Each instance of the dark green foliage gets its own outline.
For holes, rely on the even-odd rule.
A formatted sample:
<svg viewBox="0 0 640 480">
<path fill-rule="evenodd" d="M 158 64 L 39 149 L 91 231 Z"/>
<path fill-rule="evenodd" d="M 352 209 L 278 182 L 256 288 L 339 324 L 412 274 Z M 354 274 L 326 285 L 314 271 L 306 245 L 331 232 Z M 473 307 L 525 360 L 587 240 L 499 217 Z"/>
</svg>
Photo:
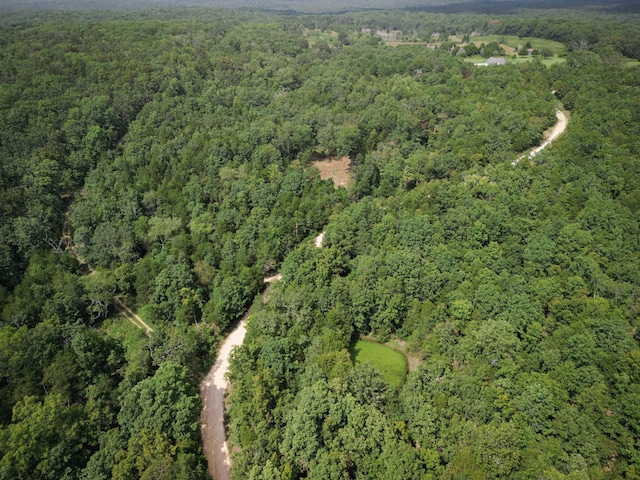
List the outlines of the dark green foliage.
<svg viewBox="0 0 640 480">
<path fill-rule="evenodd" d="M 635 338 L 637 277 L 621 264 L 637 264 L 638 224 L 628 202 L 636 193 L 637 152 L 632 145 L 638 119 L 628 109 L 635 105 L 638 86 L 635 72 L 605 65 L 596 54 L 576 54 L 574 60 L 546 71 L 535 65 L 519 70 L 479 70 L 466 79 L 451 70 L 444 85 L 428 78 L 453 100 L 439 107 L 451 117 L 434 121 L 437 128 L 426 146 L 410 138 L 401 141 L 390 129 L 356 166 L 354 193 L 359 202 L 332 216 L 320 252 L 305 244 L 288 256 L 283 265 L 284 284 L 251 325 L 248 340 L 233 365 L 232 436 L 242 448 L 233 476 L 316 478 L 521 478 L 553 477 L 632 478 L 637 469 L 635 415 L 623 404 L 634 401 L 638 376 L 632 373 L 640 350 Z M 385 339 L 393 335 L 406 339 L 409 350 L 422 360 L 416 371 L 411 372 L 397 399 L 391 399 L 372 377 L 363 378 L 345 359 L 345 344 L 333 341 L 338 329 L 326 321 L 336 313 L 352 330 Z M 514 167 L 505 134 L 508 125 L 529 128 L 532 117 L 513 117 L 521 100 L 530 108 L 540 101 L 539 125 L 553 122 L 544 108 L 547 84 L 563 84 L 560 99 L 571 102 L 572 118 L 568 133 L 549 150 Z M 284 369 L 260 360 L 275 336 L 282 345 L 293 341 L 307 350 Z M 493 85 L 515 89 L 494 107 L 473 94 L 494 95 Z M 252 400 L 267 391 L 260 404 L 272 415 L 252 417 L 247 413 Z M 450 167 L 436 174 L 434 157 L 447 153 Z M 529 87 L 530 101 L 523 100 L 521 87 L 509 84 L 520 76 Z M 483 131 L 482 120 L 502 128 Z M 353 422 L 363 410 L 367 419 L 362 425 Z M 538 132 L 525 145 L 541 141 Z M 465 114 L 456 114 L 456 100 Z M 459 87 L 467 96 L 453 95 Z"/>
<path fill-rule="evenodd" d="M 636 70 L 624 67 L 620 54 L 634 55 L 636 34 L 625 26 L 625 42 L 593 20 L 548 20 L 367 12 L 345 16 L 285 17 L 195 10 L 162 20 L 69 21 L 4 22 L 0 32 L 0 321 L 0 478 L 205 478 L 205 464 L 199 443 L 197 382 L 208 368 L 219 340 L 254 302 L 246 344 L 234 353 L 229 417 L 231 437 L 237 447 L 234 478 L 633 478 L 640 469 L 637 447 L 639 430 L 638 249 L 640 93 Z M 428 39 L 432 33 L 517 33 L 566 40 L 570 51 L 566 63 L 548 69 L 538 62 L 477 69 L 448 52 L 419 45 L 386 46 L 361 28 L 410 31 Z M 372 365 L 353 365 L 348 348 L 361 334 L 399 341 L 418 364 L 402 385 L 390 386 Z M 310 165 L 312 158 L 351 155 L 354 186 L 337 190 Z M 543 131 L 554 123 L 558 99 L 572 114 L 569 132 L 532 160 L 510 163 L 542 140 Z M 115 315 L 116 297 L 138 311 L 154 328 L 148 337 Z M 262 278 L 278 272 L 284 277 L 263 302 L 254 300 L 264 286 Z M 335 40 L 310 43 L 310 29 Z M 311 239 L 324 229 L 323 248 L 316 248 Z"/>
</svg>

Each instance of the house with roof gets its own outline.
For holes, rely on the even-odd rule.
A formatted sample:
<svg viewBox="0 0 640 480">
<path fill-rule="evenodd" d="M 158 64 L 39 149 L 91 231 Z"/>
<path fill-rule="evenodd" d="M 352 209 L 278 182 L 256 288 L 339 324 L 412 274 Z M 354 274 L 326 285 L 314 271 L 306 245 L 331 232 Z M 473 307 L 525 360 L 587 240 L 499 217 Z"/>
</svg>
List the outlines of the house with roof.
<svg viewBox="0 0 640 480">
<path fill-rule="evenodd" d="M 506 62 L 504 57 L 491 57 L 487 59 L 486 64 L 489 65 L 506 65 Z"/>
<path fill-rule="evenodd" d="M 480 63 L 476 63 L 477 66 L 499 65 L 506 65 L 506 61 L 504 57 L 490 57 L 484 62 Z"/>
</svg>

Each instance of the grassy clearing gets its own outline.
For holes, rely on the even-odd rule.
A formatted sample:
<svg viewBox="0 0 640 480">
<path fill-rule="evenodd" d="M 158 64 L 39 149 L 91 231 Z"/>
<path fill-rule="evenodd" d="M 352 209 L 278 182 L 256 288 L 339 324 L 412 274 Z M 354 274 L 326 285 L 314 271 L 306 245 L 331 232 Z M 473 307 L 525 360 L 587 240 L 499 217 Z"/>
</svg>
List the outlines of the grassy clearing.
<svg viewBox="0 0 640 480">
<path fill-rule="evenodd" d="M 564 58 L 558 58 L 557 56 L 546 58 L 538 57 L 542 64 L 546 66 L 562 63 L 566 61 Z M 533 61 L 535 57 L 528 56 L 526 57 L 521 57 L 519 56 L 515 59 L 507 58 L 507 63 L 524 63 Z"/>
<path fill-rule="evenodd" d="M 401 353 L 391 348 L 381 344 L 365 340 L 359 340 L 349 348 L 353 363 L 360 364 L 370 362 L 382 374 L 384 379 L 390 384 L 396 388 L 400 388 L 405 380 L 407 372 L 407 362 L 405 356 Z"/>
<path fill-rule="evenodd" d="M 637 67 L 640 65 L 640 61 L 636 59 L 631 59 L 627 58 L 626 61 L 625 66 L 628 67 Z"/>
<path fill-rule="evenodd" d="M 385 45 L 389 46 L 396 47 L 403 45 L 419 45 L 423 46 L 427 43 L 423 41 L 385 41 Z"/>
<path fill-rule="evenodd" d="M 105 319 L 101 326 L 101 330 L 111 337 L 121 340 L 126 348 L 126 357 L 129 361 L 133 358 L 138 358 L 141 352 L 147 348 L 147 338 L 142 330 L 133 325 L 124 315 L 120 314 L 119 315 Z"/>
<path fill-rule="evenodd" d="M 311 46 L 315 45 L 317 42 L 322 41 L 326 42 L 329 45 L 335 45 L 338 41 L 338 33 L 333 31 L 329 32 L 318 29 L 304 29 L 304 35 L 308 41 Z"/>
<path fill-rule="evenodd" d="M 532 37 L 524 37 L 501 35 L 490 35 L 488 36 L 483 36 L 471 37 L 472 42 L 479 46 L 483 43 L 487 44 L 494 41 L 505 47 L 505 51 L 509 53 L 514 51 L 519 45 L 524 46 L 527 42 L 531 43 L 532 48 L 537 49 L 541 49 L 545 48 L 551 50 L 556 56 L 566 52 L 566 48 L 562 43 L 550 40 Z"/>
<path fill-rule="evenodd" d="M 506 55 L 505 57 L 507 64 L 514 63 L 523 63 L 530 62 L 534 60 L 534 58 L 538 58 L 543 65 L 547 66 L 559 63 L 562 63 L 566 61 L 564 58 L 559 58 L 556 56 L 548 58 L 536 57 L 529 56 L 523 57 L 518 56 L 514 59 L 510 56 Z M 464 61 L 476 64 L 485 62 L 487 60 L 480 55 L 476 55 L 465 58 Z"/>
</svg>

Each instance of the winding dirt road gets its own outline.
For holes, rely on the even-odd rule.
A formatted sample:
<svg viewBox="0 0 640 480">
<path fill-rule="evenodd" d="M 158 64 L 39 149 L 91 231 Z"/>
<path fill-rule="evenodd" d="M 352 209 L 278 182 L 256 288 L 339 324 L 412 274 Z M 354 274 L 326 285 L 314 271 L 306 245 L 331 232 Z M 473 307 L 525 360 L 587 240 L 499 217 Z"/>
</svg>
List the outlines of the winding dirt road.
<svg viewBox="0 0 640 480">
<path fill-rule="evenodd" d="M 235 347 L 242 345 L 246 332 L 246 323 L 250 313 L 247 312 L 236 327 L 223 342 L 215 362 L 210 371 L 200 384 L 200 390 L 203 401 L 203 409 L 201 415 L 201 430 L 204 453 L 208 461 L 208 472 L 214 480 L 230 480 L 231 463 L 226 436 L 224 417 L 224 399 L 227 382 L 226 376 L 228 372 L 230 356 Z M 556 110 L 557 124 L 549 131 L 545 132 L 546 140 L 539 146 L 511 163 L 515 166 L 525 157 L 532 158 L 549 145 L 566 130 L 568 118 L 564 112 Z M 324 231 L 314 238 L 314 244 L 318 249 L 323 247 Z M 264 282 L 268 284 L 282 279 L 282 275 L 278 274 L 271 277 L 265 278 Z M 268 288 L 263 294 L 263 299 L 267 292 Z"/>
<path fill-rule="evenodd" d="M 227 385 L 226 375 L 229 369 L 229 361 L 231 353 L 236 346 L 242 345 L 246 332 L 246 322 L 250 312 L 247 312 L 236 327 L 229 335 L 222 344 L 215 363 L 209 373 L 200 384 L 200 390 L 203 401 L 203 409 L 201 415 L 201 430 L 204 453 L 208 461 L 208 472 L 214 480 L 229 480 L 231 464 L 226 437 L 224 418 L 224 395 Z"/>
<path fill-rule="evenodd" d="M 228 373 L 230 355 L 235 347 L 242 345 L 246 332 L 246 323 L 250 313 L 247 312 L 236 327 L 223 342 L 213 367 L 201 383 L 200 390 L 203 401 L 203 409 L 201 415 L 201 430 L 204 453 L 208 461 L 208 472 L 214 480 L 230 480 L 231 463 L 226 436 L 224 417 L 224 397 L 227 386 L 226 374 Z M 563 112 L 557 109 L 556 113 L 557 123 L 550 131 L 545 132 L 546 140 L 539 146 L 511 163 L 515 166 L 525 157 L 532 158 L 549 145 L 565 131 L 568 123 L 568 116 Z M 322 248 L 325 231 L 314 238 L 314 245 L 318 248 Z M 263 280 L 268 284 L 272 282 L 281 280 L 282 276 L 278 274 Z"/>
<path fill-rule="evenodd" d="M 208 462 L 208 471 L 213 480 L 230 480 L 231 463 L 226 436 L 224 417 L 224 396 L 228 384 L 226 376 L 229 370 L 230 355 L 235 347 L 242 345 L 246 334 L 246 325 L 249 314 L 247 310 L 237 326 L 222 343 L 214 364 L 208 374 L 202 381 L 200 385 L 200 392 L 203 403 L 203 407 L 200 420 L 203 449 Z M 264 283 L 269 284 L 282 279 L 281 273 L 264 279 Z M 314 239 L 314 243 L 317 248 L 321 248 L 324 236 L 324 231 Z M 266 288 L 262 295 L 264 300 L 270 287 Z"/>
<path fill-rule="evenodd" d="M 521 156 L 512 162 L 512 165 L 517 165 L 523 158 L 527 157 L 531 159 L 548 146 L 566 130 L 568 123 L 568 117 L 564 112 L 558 109 L 556 113 L 557 122 L 553 128 L 548 133 L 547 139 L 540 145 L 527 154 Z"/>
</svg>

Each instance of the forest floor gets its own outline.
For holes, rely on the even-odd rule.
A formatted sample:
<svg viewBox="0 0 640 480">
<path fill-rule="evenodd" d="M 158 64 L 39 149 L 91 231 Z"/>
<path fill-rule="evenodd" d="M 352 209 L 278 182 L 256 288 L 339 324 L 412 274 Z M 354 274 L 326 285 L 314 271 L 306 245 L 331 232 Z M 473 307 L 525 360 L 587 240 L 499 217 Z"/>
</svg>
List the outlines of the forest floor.
<svg viewBox="0 0 640 480">
<path fill-rule="evenodd" d="M 336 158 L 328 158 L 316 161 L 312 164 L 319 170 L 321 180 L 332 179 L 336 188 L 341 186 L 346 188 L 349 184 L 351 180 L 350 171 L 351 159 L 347 156 L 338 159 Z"/>
</svg>

